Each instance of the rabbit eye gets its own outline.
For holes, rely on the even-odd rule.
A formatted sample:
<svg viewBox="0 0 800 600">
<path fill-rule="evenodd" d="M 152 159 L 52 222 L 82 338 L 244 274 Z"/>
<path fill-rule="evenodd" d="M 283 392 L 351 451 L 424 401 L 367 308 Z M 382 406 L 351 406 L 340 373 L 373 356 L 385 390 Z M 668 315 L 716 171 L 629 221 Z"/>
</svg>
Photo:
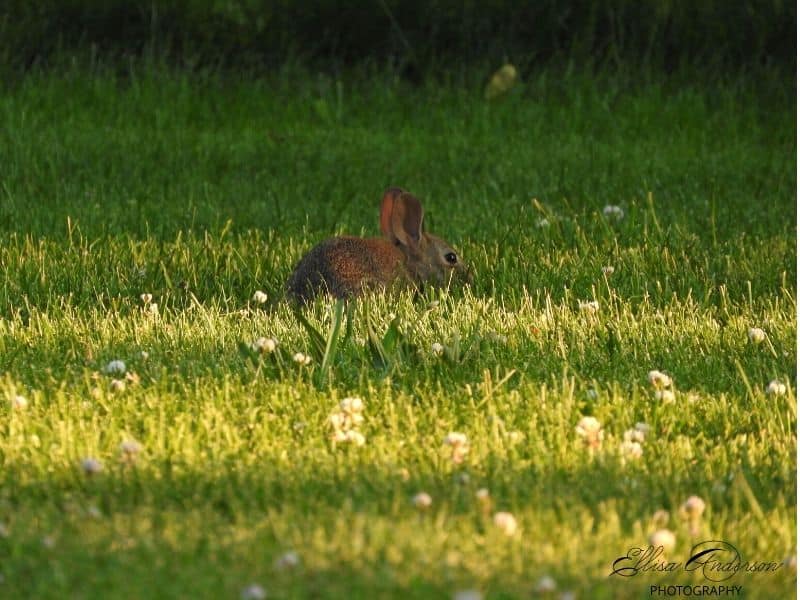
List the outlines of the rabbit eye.
<svg viewBox="0 0 800 600">
<path fill-rule="evenodd" d="M 450 253 L 445 254 L 445 258 L 448 263 L 452 265 L 456 264 L 458 259 L 457 258 L 456 254 L 452 252 L 448 252 Z"/>
</svg>

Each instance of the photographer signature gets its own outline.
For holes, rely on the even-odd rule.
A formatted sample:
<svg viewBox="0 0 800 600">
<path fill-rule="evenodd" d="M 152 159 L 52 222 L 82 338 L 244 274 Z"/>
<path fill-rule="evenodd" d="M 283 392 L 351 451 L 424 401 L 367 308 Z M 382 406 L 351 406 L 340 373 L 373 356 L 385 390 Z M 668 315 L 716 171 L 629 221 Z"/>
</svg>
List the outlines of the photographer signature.
<svg viewBox="0 0 800 600">
<path fill-rule="evenodd" d="M 663 546 L 634 547 L 628 550 L 627 554 L 618 558 L 613 562 L 611 575 L 630 577 L 649 572 L 676 572 L 682 570 L 688 572 L 700 571 L 707 580 L 715 582 L 726 581 L 738 573 L 767 573 L 777 571 L 783 564 L 779 562 L 753 561 L 744 561 L 738 550 L 730 543 L 719 540 L 711 540 L 697 543 L 692 549 L 688 559 L 683 563 L 666 560 Z"/>
</svg>

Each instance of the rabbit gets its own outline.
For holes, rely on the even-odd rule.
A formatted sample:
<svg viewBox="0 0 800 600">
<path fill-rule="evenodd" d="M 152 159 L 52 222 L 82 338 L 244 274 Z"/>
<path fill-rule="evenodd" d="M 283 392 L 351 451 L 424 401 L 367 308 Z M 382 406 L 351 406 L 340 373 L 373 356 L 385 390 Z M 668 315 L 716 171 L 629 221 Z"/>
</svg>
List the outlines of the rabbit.
<svg viewBox="0 0 800 600">
<path fill-rule="evenodd" d="M 310 301 L 320 292 L 327 292 L 337 298 L 347 298 L 358 295 L 366 289 L 410 285 L 418 290 L 425 284 L 443 285 L 449 281 L 451 274 L 456 274 L 467 281 L 471 280 L 469 270 L 452 247 L 439 238 L 423 231 L 423 207 L 415 196 L 397 187 L 391 187 L 383 193 L 380 212 L 380 226 L 384 237 L 367 239 L 349 236 L 335 237 L 322 242 L 307 253 L 296 266 L 287 283 L 287 297 L 302 304 Z"/>
</svg>

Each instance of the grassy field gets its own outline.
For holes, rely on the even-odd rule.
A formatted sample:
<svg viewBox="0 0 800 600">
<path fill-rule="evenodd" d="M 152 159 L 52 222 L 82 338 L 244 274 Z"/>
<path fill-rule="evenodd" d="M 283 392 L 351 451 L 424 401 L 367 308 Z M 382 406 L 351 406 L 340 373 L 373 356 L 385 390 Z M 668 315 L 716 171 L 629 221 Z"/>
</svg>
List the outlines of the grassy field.
<svg viewBox="0 0 800 600">
<path fill-rule="evenodd" d="M 796 155 L 793 80 L 765 72 L 724 77 L 588 74 L 551 69 L 531 73 L 506 97 L 487 103 L 480 92 L 484 72 L 411 86 L 382 73 L 333 78 L 291 69 L 263 78 L 178 73 L 135 66 L 123 72 L 77 68 L 29 76 L 0 90 L 0 464 L 0 596 L 11 598 L 302 598 L 446 597 L 471 589 L 487 597 L 648 598 L 650 584 L 709 584 L 697 571 L 609 577 L 613 561 L 663 528 L 676 536 L 669 559 L 684 562 L 697 540 L 726 540 L 748 561 L 781 561 L 796 554 Z M 379 196 L 388 185 L 402 185 L 423 199 L 429 228 L 457 247 L 476 273 L 473 285 L 419 296 L 376 296 L 354 303 L 342 316 L 323 299 L 302 313 L 323 340 L 342 323 L 325 363 L 316 337 L 280 298 L 295 261 L 316 242 L 335 233 L 377 235 Z M 784 565 L 775 573 L 739 573 L 724 583 L 743 586 L 742 598 L 794 598 L 796 570 Z M 335 444 L 330 418 L 347 396 L 363 400 L 360 440 Z M 278 341 L 274 352 L 255 353 L 248 347 L 260 336 Z M 659 391 L 647 378 L 652 369 L 667 373 L 673 384 Z M 693 494 L 704 500 L 705 512 L 684 503 Z M 124 361 L 127 374 L 106 372 L 114 360 Z M 297 351 L 313 357 L 307 366 L 293 361 Z M 648 433 L 627 433 L 644 422 Z"/>
</svg>

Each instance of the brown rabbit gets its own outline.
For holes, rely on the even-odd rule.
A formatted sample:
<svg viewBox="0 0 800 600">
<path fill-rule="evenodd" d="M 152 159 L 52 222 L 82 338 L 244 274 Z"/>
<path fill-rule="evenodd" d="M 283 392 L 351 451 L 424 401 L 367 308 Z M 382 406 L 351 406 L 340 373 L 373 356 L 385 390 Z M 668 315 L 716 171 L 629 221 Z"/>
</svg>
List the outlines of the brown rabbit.
<svg viewBox="0 0 800 600">
<path fill-rule="evenodd" d="M 389 188 L 383 195 L 380 214 L 380 226 L 384 237 L 368 239 L 346 236 L 332 238 L 322 242 L 305 255 L 295 268 L 287 284 L 287 293 L 290 298 L 302 302 L 310 301 L 317 293 L 326 291 L 338 299 L 359 294 L 364 288 L 387 287 L 394 284 L 411 285 L 418 288 L 425 283 L 444 285 L 453 272 L 469 280 L 468 270 L 453 249 L 444 241 L 423 231 L 423 209 L 418 199 L 400 188 Z"/>
</svg>

